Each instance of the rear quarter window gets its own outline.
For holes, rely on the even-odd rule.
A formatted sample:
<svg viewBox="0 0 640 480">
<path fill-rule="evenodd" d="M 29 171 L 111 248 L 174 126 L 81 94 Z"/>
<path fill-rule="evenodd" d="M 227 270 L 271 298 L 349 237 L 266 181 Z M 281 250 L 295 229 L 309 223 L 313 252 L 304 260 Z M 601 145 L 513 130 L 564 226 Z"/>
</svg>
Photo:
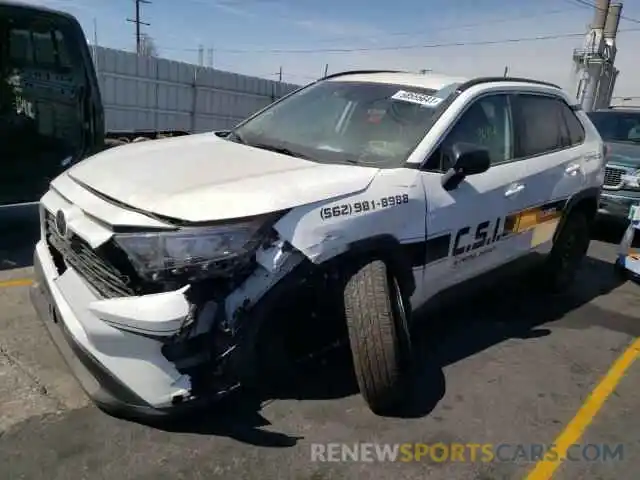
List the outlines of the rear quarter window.
<svg viewBox="0 0 640 480">
<path fill-rule="evenodd" d="M 570 145 L 573 146 L 583 143 L 585 139 L 585 131 L 582 124 L 572 109 L 564 102 L 560 102 L 560 107 L 563 117 L 568 129 L 570 140 Z"/>
</svg>

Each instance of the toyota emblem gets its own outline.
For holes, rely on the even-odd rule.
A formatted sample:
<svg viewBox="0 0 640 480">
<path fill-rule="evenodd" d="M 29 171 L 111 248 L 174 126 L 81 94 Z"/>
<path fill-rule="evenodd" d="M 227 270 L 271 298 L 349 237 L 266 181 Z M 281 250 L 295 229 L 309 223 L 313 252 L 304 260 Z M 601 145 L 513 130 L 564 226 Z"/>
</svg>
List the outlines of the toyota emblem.
<svg viewBox="0 0 640 480">
<path fill-rule="evenodd" d="M 58 210 L 55 217 L 55 224 L 58 234 L 63 237 L 66 237 L 68 232 L 67 224 L 64 212 L 62 210 Z"/>
</svg>

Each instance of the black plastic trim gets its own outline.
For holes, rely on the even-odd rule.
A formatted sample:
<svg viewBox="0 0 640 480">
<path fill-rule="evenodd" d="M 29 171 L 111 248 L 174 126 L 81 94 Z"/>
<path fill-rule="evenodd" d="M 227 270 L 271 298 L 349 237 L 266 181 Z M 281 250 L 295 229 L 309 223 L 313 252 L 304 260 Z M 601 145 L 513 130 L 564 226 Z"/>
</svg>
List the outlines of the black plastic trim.
<svg viewBox="0 0 640 480">
<path fill-rule="evenodd" d="M 387 73 L 411 73 L 407 71 L 398 70 L 372 69 L 370 70 L 357 70 L 337 72 L 323 77 L 318 80 L 319 81 L 338 77 L 346 75 L 368 74 Z"/>
<path fill-rule="evenodd" d="M 479 77 L 463 83 L 458 87 L 458 91 L 462 92 L 472 87 L 486 83 L 507 82 L 512 82 L 527 83 L 535 85 L 546 86 L 562 90 L 560 86 L 552 83 L 534 79 L 515 77 L 497 77 Z"/>
</svg>

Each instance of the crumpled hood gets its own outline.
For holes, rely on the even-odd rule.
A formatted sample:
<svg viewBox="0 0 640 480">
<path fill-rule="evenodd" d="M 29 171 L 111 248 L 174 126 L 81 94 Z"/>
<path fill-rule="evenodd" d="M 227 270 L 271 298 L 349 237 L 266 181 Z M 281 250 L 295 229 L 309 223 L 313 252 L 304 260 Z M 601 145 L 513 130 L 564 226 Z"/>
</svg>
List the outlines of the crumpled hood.
<svg viewBox="0 0 640 480">
<path fill-rule="evenodd" d="M 174 138 L 155 140 L 120 146 L 101 152 L 81 162 L 66 172 L 72 179 L 112 199 L 135 208 L 160 215 L 192 222 L 219 220 L 257 215 L 353 193 L 366 188 L 379 170 L 374 168 L 346 165 L 321 164 L 243 145 L 223 139 L 212 133 L 207 133 Z"/>
<path fill-rule="evenodd" d="M 630 167 L 640 168 L 640 144 L 635 144 L 616 142 L 607 142 L 607 144 L 609 151 L 607 158 L 607 163 L 623 166 Z"/>
</svg>

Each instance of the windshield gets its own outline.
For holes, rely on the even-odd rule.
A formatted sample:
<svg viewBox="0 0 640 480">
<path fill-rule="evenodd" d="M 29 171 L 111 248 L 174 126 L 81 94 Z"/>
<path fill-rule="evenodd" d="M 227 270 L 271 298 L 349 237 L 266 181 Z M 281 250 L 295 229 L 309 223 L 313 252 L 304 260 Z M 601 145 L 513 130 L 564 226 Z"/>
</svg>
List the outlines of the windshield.
<svg viewBox="0 0 640 480">
<path fill-rule="evenodd" d="M 606 112 L 590 112 L 588 115 L 599 132 L 603 140 L 607 142 L 627 142 L 640 143 L 640 112 L 633 112 L 610 111 Z"/>
<path fill-rule="evenodd" d="M 347 163 L 373 165 L 377 167 L 397 167 L 403 164 L 431 126 L 436 108 L 451 92 L 451 88 L 440 90 L 440 94 L 434 90 L 390 84 L 361 82 L 324 81 L 304 89 L 287 98 L 235 129 L 228 139 L 324 163 Z"/>
</svg>

